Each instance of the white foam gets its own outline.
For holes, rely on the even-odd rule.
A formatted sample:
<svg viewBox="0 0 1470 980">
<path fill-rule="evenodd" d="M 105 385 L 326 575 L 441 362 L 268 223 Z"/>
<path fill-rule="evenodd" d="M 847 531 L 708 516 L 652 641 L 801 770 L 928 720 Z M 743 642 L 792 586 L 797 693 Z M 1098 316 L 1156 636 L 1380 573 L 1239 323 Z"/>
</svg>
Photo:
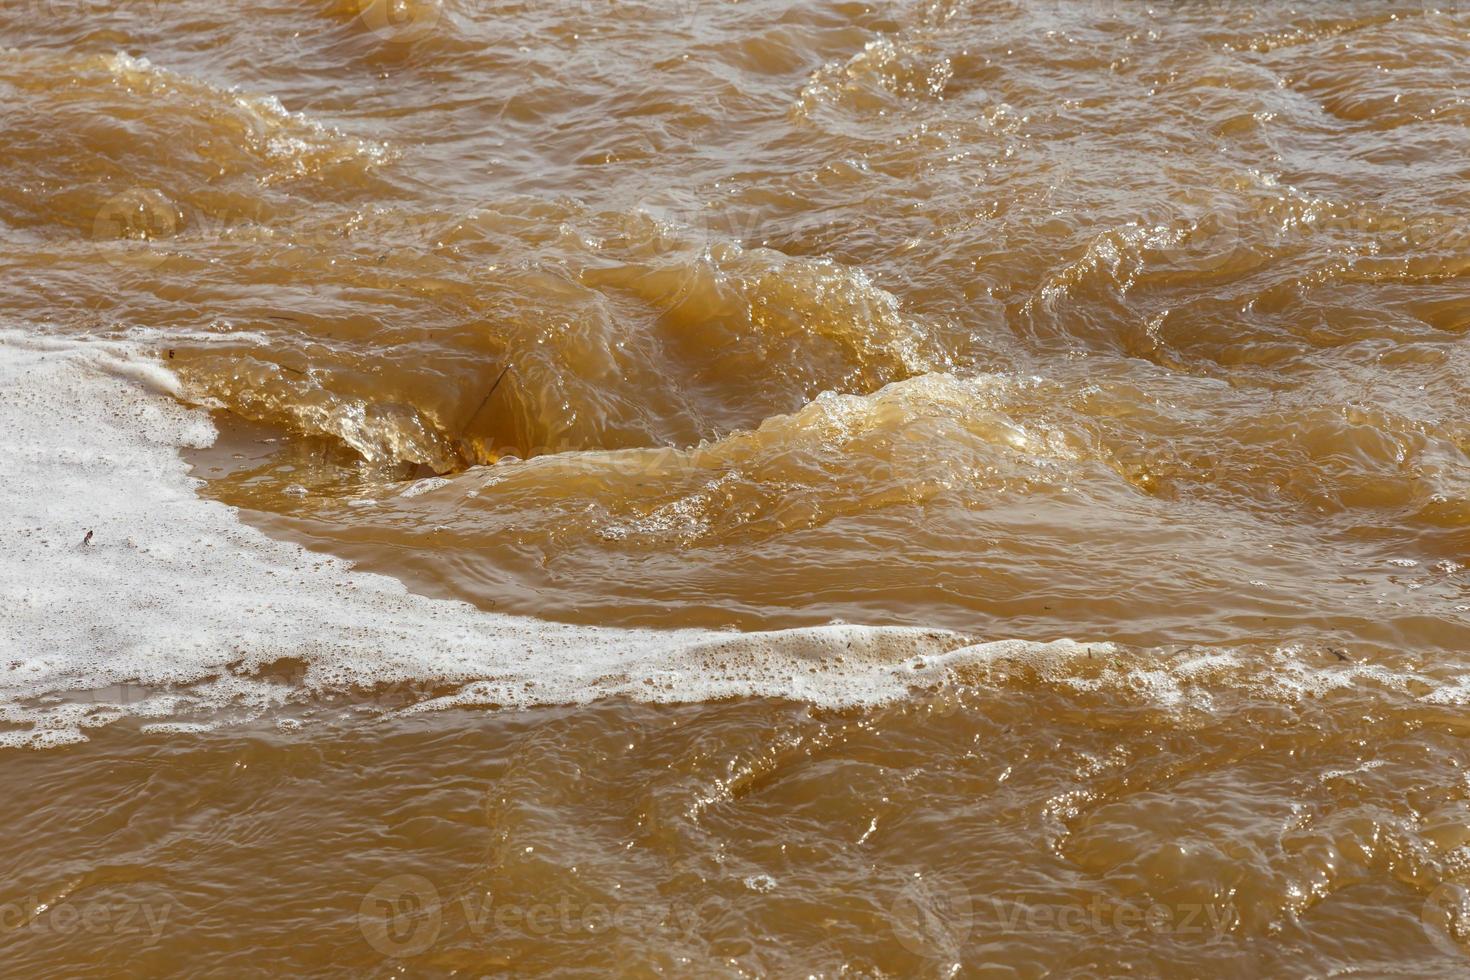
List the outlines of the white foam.
<svg viewBox="0 0 1470 980">
<path fill-rule="evenodd" d="M 452 481 L 443 477 L 431 477 L 414 482 L 399 493 L 400 497 L 409 498 L 419 496 L 450 484 Z"/>
<path fill-rule="evenodd" d="M 881 704 L 949 683 L 1000 683 L 1017 668 L 1073 692 L 1102 691 L 1182 710 L 1208 708 L 1213 695 L 1236 688 L 1294 701 L 1349 688 L 1451 703 L 1470 701 L 1470 678 L 1324 658 L 1324 651 L 1288 647 L 1252 655 L 1226 650 L 1140 651 L 1102 643 L 999 641 L 978 643 L 948 631 L 841 624 L 798 630 L 748 633 L 579 627 L 484 612 L 467 604 L 412 595 L 397 581 L 265 536 L 240 523 L 231 507 L 199 498 L 178 449 L 209 445 L 217 435 L 206 413 L 178 403 L 174 376 L 157 360 L 126 341 L 78 340 L 0 329 L 0 541 L 0 746 L 46 747 L 84 740 L 86 731 L 128 717 L 147 720 L 147 731 L 186 734 L 238 717 L 273 716 L 284 729 L 298 726 L 300 710 L 333 693 L 401 682 L 435 687 L 405 710 L 578 703 L 613 695 L 657 703 L 765 695 L 833 706 Z"/>
<path fill-rule="evenodd" d="M 415 596 L 391 578 L 352 570 L 348 563 L 269 538 L 239 522 L 230 507 L 200 498 L 177 449 L 211 444 L 216 434 L 206 414 L 165 397 L 178 389 L 162 363 L 123 342 L 67 340 L 0 330 L 0 441 L 7 462 L 0 490 L 0 532 L 8 544 L 0 568 L 0 720 L 27 728 L 0 733 L 0 744 L 56 744 L 81 738 L 82 729 L 130 715 L 158 718 L 153 730 L 178 730 L 179 716 L 230 708 L 259 715 L 291 699 L 348 688 L 411 681 L 465 685 L 450 701 L 515 706 L 578 702 L 613 694 L 659 701 L 750 695 L 793 697 L 830 705 L 879 702 L 903 696 L 922 674 L 914 660 L 959 648 L 965 640 L 943 631 L 839 625 L 798 631 L 744 634 L 686 630 L 626 630 L 568 626 L 483 612 L 466 604 Z M 246 676 L 285 657 L 304 665 L 290 681 Z M 119 684 L 172 693 L 129 700 L 106 693 Z M 56 694 L 92 691 L 89 702 L 54 703 Z"/>
</svg>

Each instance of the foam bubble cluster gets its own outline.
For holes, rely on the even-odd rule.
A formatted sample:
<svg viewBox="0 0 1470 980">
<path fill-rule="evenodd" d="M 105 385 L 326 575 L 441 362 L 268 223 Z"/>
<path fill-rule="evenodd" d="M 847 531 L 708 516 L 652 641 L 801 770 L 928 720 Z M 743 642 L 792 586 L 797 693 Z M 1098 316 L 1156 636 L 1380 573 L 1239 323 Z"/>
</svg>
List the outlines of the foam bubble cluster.
<svg viewBox="0 0 1470 980">
<path fill-rule="evenodd" d="M 466 706 L 510 707 L 578 703 L 615 695 L 655 703 L 772 696 L 832 707 L 881 704 L 949 684 L 1044 683 L 1083 691 L 1106 687 L 1167 708 L 1208 707 L 1210 691 L 1241 687 L 1286 700 L 1320 696 L 1345 685 L 1393 689 L 1427 701 L 1463 701 L 1465 678 L 1363 663 L 1316 662 L 1312 651 L 1285 648 L 1253 657 L 1230 651 L 1141 651 L 1106 644 L 1012 639 L 980 642 L 952 631 L 843 624 L 765 632 L 597 628 L 484 612 L 469 604 L 414 595 L 398 581 L 269 537 L 241 523 L 232 508 L 200 497 L 178 449 L 208 446 L 217 435 L 206 413 L 178 402 L 175 376 L 132 344 L 0 330 L 0 442 L 8 465 L 0 489 L 0 533 L 8 546 L 0 563 L 0 745 L 46 747 L 84 740 L 88 730 L 133 717 L 152 732 L 185 734 L 228 719 L 276 715 L 283 726 L 298 726 L 289 711 L 338 694 L 395 688 L 412 692 L 407 711 Z"/>
<path fill-rule="evenodd" d="M 660 701 L 755 695 L 802 698 L 824 704 L 870 703 L 900 697 L 914 681 L 914 660 L 963 646 L 964 638 L 941 631 L 837 625 L 807 630 L 744 634 L 698 631 L 619 630 L 569 626 L 482 612 L 468 604 L 411 595 L 399 582 L 273 539 L 241 524 L 230 507 L 200 498 L 177 449 L 209 445 L 216 433 L 206 414 L 173 401 L 174 377 L 138 351 L 121 343 L 54 340 L 0 331 L 0 429 L 9 469 L 0 491 L 0 531 L 11 545 L 0 567 L 0 724 L 0 744 L 51 745 L 82 739 L 84 730 L 130 715 L 151 718 L 155 727 L 226 708 L 257 714 L 322 693 L 406 683 L 456 686 L 455 701 L 515 706 L 578 702 L 613 694 Z"/>
</svg>

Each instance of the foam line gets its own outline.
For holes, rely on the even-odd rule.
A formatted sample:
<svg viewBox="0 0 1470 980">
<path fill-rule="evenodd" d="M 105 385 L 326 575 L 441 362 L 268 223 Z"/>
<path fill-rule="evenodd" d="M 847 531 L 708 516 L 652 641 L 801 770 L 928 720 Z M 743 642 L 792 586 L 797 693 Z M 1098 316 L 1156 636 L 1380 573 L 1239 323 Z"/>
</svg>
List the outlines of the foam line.
<svg viewBox="0 0 1470 980">
<path fill-rule="evenodd" d="M 405 710 L 579 703 L 610 695 L 660 703 L 758 696 L 797 699 L 832 707 L 886 703 L 941 684 L 1001 683 L 1016 668 L 1079 694 L 1101 690 L 1167 707 L 1207 707 L 1213 695 L 1233 690 L 1290 702 L 1340 691 L 1374 692 L 1451 705 L 1470 701 L 1470 676 L 1451 668 L 1324 660 L 1320 650 L 1137 650 L 1108 644 L 1008 639 L 981 642 L 944 630 L 838 624 L 804 629 L 748 633 L 574 626 L 481 611 L 468 604 L 413 595 L 398 581 L 269 537 L 241 523 L 232 508 L 200 497 L 178 449 L 209 445 L 217 434 L 206 412 L 177 402 L 177 383 L 162 362 L 125 341 L 67 339 L 0 329 L 0 541 L 0 746 L 49 746 L 86 739 L 85 731 L 130 716 L 146 721 L 144 730 L 183 736 L 224 720 L 279 712 L 282 727 L 299 727 L 290 710 L 336 693 L 407 682 L 435 689 Z"/>
<path fill-rule="evenodd" d="M 175 378 L 153 357 L 124 342 L 64 339 L 0 330 L 0 441 L 7 467 L 0 489 L 0 531 L 8 545 L 0 566 L 0 717 L 11 724 L 0 744 L 54 744 L 84 738 L 83 729 L 132 714 L 165 721 L 243 705 L 262 710 L 299 696 L 400 682 L 466 685 L 463 700 L 512 706 L 579 702 L 610 695 L 669 701 L 735 696 L 788 696 L 826 705 L 875 703 L 903 696 L 926 670 L 924 659 L 964 646 L 965 638 L 944 631 L 840 625 L 767 633 L 609 629 L 563 625 L 481 611 L 467 604 L 415 596 L 392 578 L 353 570 L 347 562 L 269 538 L 240 522 L 231 507 L 201 498 L 178 449 L 209 445 L 217 435 L 206 413 L 177 402 Z M 246 676 L 286 657 L 305 666 L 291 684 Z M 140 699 L 108 698 L 106 688 L 132 684 L 166 693 Z M 59 696 L 93 691 L 86 699 Z"/>
</svg>

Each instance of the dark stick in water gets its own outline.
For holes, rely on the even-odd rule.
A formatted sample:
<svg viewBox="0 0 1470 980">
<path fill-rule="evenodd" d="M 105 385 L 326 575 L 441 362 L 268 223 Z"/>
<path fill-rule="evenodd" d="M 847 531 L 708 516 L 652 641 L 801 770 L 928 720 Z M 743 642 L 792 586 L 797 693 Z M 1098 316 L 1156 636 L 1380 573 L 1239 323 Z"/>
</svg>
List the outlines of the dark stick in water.
<svg viewBox="0 0 1470 980">
<path fill-rule="evenodd" d="M 509 372 L 511 365 L 507 364 L 500 373 L 485 396 L 467 421 L 462 430 L 461 439 L 476 419 L 498 387 L 505 376 Z"/>
</svg>

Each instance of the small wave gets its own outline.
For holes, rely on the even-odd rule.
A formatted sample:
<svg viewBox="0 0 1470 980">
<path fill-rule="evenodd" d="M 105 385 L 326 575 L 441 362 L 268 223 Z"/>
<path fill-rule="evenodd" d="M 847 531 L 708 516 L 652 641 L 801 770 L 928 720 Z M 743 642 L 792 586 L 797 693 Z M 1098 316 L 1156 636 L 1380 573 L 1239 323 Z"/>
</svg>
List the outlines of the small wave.
<svg viewBox="0 0 1470 980">
<path fill-rule="evenodd" d="M 809 113 L 822 105 L 839 105 L 855 111 L 876 111 L 898 100 L 941 100 L 954 71 L 950 58 L 936 48 L 917 39 L 880 36 L 870 41 L 844 63 L 828 63 L 813 73 L 801 92 L 797 105 L 799 111 Z"/>
<path fill-rule="evenodd" d="M 206 416 L 138 385 L 168 386 L 168 373 L 122 343 L 48 341 L 6 332 L 0 402 L 10 475 L 4 485 L 4 532 L 17 546 L 0 568 L 4 631 L 0 656 L 1 744 L 44 746 L 82 739 L 85 729 L 131 716 L 172 723 L 202 711 L 256 715 L 303 696 L 398 683 L 467 685 L 460 699 L 511 705 L 577 702 L 613 694 L 653 700 L 691 700 L 745 694 L 802 698 L 825 704 L 867 703 L 901 697 L 913 681 L 915 660 L 964 645 L 963 637 L 942 631 L 848 626 L 757 634 L 579 628 L 483 613 L 464 604 L 412 596 L 394 579 L 353 571 L 347 563 L 266 538 L 237 522 L 229 508 L 197 498 L 177 448 L 209 444 L 215 434 Z M 302 665 L 285 685 L 271 672 L 287 661 Z"/>
<path fill-rule="evenodd" d="M 920 321 L 905 314 L 896 297 L 856 267 L 736 244 L 708 213 L 633 209 L 597 212 L 573 203 L 529 200 L 424 225 L 432 241 L 454 244 L 449 258 L 428 244 L 346 228 L 341 236 L 318 234 L 303 240 L 335 261 L 320 261 L 320 275 L 398 304 L 405 285 L 430 301 L 453 303 L 468 312 L 431 331 L 411 325 L 390 332 L 347 309 L 341 327 L 320 316 L 298 327 L 271 324 L 279 339 L 271 350 L 245 349 L 226 336 L 178 361 L 195 399 L 304 433 L 334 437 L 370 461 L 424 464 L 444 473 L 505 455 L 695 444 L 799 408 L 824 390 L 858 394 L 947 365 Z M 384 347 L 395 351 L 411 337 L 414 349 L 385 373 L 364 362 Z M 283 232 L 278 249 L 296 254 L 297 240 Z M 354 338 L 322 343 L 325 332 Z"/>
<path fill-rule="evenodd" d="M 208 229 L 225 220 L 267 220 L 292 210 L 282 198 L 307 183 L 333 194 L 368 185 L 374 173 L 395 158 L 394 151 L 379 141 L 351 136 L 304 113 L 288 111 L 274 96 L 247 93 L 169 70 L 123 52 L 82 57 L 31 50 L 13 53 L 0 66 L 0 85 L 17 90 L 17 108 L 6 127 L 12 176 L 0 195 L 21 225 L 57 225 L 80 231 L 90 239 L 171 236 L 197 225 Z M 133 220 L 108 212 L 141 211 Z M 139 219 L 145 222 L 148 236 L 137 235 Z M 37 195 L 34 188 L 65 188 Z"/>
<path fill-rule="evenodd" d="M 129 91 L 160 101 L 180 100 L 191 110 L 216 122 L 253 153 L 263 158 L 271 166 L 261 178 L 266 183 L 311 175 L 350 160 L 377 167 L 392 158 L 388 148 L 379 142 L 350 137 L 300 112 L 288 112 L 275 96 L 248 94 L 234 88 L 225 89 L 155 66 L 148 60 L 119 52 L 102 60 L 105 67 L 117 84 Z"/>
</svg>

